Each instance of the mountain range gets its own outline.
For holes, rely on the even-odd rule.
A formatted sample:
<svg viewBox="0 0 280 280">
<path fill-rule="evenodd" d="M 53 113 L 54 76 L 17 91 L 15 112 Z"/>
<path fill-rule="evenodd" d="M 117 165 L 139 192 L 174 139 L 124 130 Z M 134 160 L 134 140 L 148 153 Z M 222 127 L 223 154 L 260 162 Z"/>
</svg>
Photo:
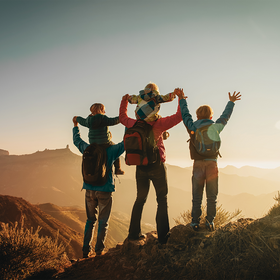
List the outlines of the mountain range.
<svg viewBox="0 0 280 280">
<path fill-rule="evenodd" d="M 4 155 L 0 156 L 0 194 L 21 197 L 34 205 L 50 203 L 59 206 L 74 207 L 84 209 L 84 191 L 81 191 L 82 184 L 81 167 L 81 156 L 74 154 L 68 147 L 64 149 L 38 151 L 32 154 L 24 155 Z M 228 211 L 233 211 L 237 209 L 242 210 L 242 214 L 246 217 L 258 218 L 264 215 L 274 203 L 274 197 L 280 189 L 279 183 L 280 179 L 279 168 L 266 170 L 260 169 L 253 167 L 236 168 L 232 166 L 219 169 L 219 189 L 218 204 L 222 204 L 223 208 Z M 168 198 L 170 223 L 173 227 L 175 219 L 183 212 L 191 209 L 191 174 L 192 170 L 190 167 L 184 168 L 167 164 L 167 173 L 169 188 Z M 135 167 L 126 165 L 122 156 L 121 158 L 122 169 L 125 171 L 125 175 L 115 177 L 116 191 L 113 196 L 113 212 L 121 213 L 129 218 L 136 194 Z M 156 201 L 154 188 L 152 186 L 143 213 L 143 221 L 154 227 L 155 223 Z"/>
</svg>

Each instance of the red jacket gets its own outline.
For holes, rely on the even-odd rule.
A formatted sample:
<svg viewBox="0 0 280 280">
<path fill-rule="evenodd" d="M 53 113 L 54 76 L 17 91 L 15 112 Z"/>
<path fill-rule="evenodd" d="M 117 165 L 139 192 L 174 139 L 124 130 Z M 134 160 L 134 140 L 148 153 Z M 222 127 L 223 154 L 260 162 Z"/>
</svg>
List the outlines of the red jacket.
<svg viewBox="0 0 280 280">
<path fill-rule="evenodd" d="M 153 126 L 153 131 L 155 140 L 159 149 L 159 150 L 160 155 L 162 163 L 166 161 L 166 155 L 162 137 L 162 132 L 168 130 L 182 121 L 182 118 L 179 104 L 178 102 L 178 106 L 176 114 L 166 117 L 158 119 L 157 121 L 149 122 L 149 124 Z M 136 120 L 128 117 L 127 114 L 127 109 L 128 101 L 126 100 L 122 100 L 121 103 L 119 113 L 119 119 L 122 124 L 128 128 L 132 127 L 135 124 Z"/>
</svg>

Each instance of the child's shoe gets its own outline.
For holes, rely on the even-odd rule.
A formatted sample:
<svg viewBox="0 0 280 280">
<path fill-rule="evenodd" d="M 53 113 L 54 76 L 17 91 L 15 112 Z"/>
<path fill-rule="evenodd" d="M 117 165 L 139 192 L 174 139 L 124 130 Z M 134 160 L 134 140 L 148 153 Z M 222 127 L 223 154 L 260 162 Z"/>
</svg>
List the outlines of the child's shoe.
<svg viewBox="0 0 280 280">
<path fill-rule="evenodd" d="M 213 222 L 209 222 L 207 220 L 205 224 L 207 229 L 212 232 L 213 231 L 215 230 L 215 227 Z"/>
<path fill-rule="evenodd" d="M 115 168 L 115 174 L 118 175 L 124 175 L 125 172 L 119 168 Z"/>
<path fill-rule="evenodd" d="M 197 223 L 191 223 L 190 225 L 194 231 L 198 231 L 199 229 L 199 224 Z"/>
</svg>

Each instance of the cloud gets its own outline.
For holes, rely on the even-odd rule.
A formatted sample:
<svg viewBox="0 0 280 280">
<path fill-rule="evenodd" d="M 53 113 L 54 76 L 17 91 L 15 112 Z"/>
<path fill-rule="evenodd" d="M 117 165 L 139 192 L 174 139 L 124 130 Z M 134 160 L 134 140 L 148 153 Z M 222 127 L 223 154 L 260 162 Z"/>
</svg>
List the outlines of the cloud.
<svg viewBox="0 0 280 280">
<path fill-rule="evenodd" d="M 275 127 L 280 130 L 280 119 L 277 123 L 276 121 Z"/>
</svg>

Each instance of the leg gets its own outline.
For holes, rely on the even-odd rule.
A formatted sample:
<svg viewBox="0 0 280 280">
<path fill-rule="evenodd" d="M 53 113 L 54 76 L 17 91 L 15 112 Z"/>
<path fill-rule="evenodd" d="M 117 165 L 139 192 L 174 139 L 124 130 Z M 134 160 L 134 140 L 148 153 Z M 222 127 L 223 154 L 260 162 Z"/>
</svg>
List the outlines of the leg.
<svg viewBox="0 0 280 280">
<path fill-rule="evenodd" d="M 97 211 L 98 201 L 95 195 L 95 191 L 87 190 L 86 189 L 85 200 L 87 219 L 84 232 L 83 252 L 84 257 L 87 257 L 88 253 L 91 251 L 91 247 L 92 235 L 95 223 L 97 219 Z"/>
<path fill-rule="evenodd" d="M 141 234 L 141 219 L 144 205 L 147 199 L 148 194 L 150 185 L 150 181 L 146 175 L 146 172 L 141 171 L 137 166 L 136 171 L 137 195 L 132 211 L 130 223 L 128 239 L 138 239 Z"/>
<path fill-rule="evenodd" d="M 207 206 L 207 216 L 206 218 L 209 223 L 212 223 L 216 215 L 216 206 L 218 191 L 218 170 L 217 163 L 214 161 L 207 161 L 206 170 L 206 186 Z"/>
<path fill-rule="evenodd" d="M 118 158 L 114 161 L 113 165 L 114 163 L 115 170 L 115 174 L 118 175 L 123 175 L 124 173 L 123 169 L 122 171 L 120 165 L 121 165 L 120 162 L 120 158 Z"/>
<path fill-rule="evenodd" d="M 199 160 L 195 160 L 193 166 L 192 187 L 192 198 L 193 196 L 192 203 L 192 223 L 195 224 L 199 224 L 200 220 L 201 212 L 201 205 L 203 196 L 203 192 L 205 179 L 204 161 Z"/>
<path fill-rule="evenodd" d="M 95 248 L 95 252 L 98 253 L 103 251 L 105 247 L 104 243 L 106 236 L 108 228 L 108 221 L 111 213 L 112 203 L 112 194 L 113 193 L 109 192 L 96 191 L 96 196 L 98 200 L 99 213 L 98 216 L 98 230 L 96 244 Z"/>
<path fill-rule="evenodd" d="M 165 244 L 167 241 L 168 237 L 168 233 L 170 229 L 169 225 L 168 210 L 167 197 L 168 189 L 166 171 L 166 167 L 164 163 L 160 163 L 158 167 L 155 169 L 149 172 L 149 176 L 151 179 L 153 183 L 156 192 L 157 200 L 157 209 L 156 220 L 158 236 L 158 239 L 160 243 Z"/>
</svg>

